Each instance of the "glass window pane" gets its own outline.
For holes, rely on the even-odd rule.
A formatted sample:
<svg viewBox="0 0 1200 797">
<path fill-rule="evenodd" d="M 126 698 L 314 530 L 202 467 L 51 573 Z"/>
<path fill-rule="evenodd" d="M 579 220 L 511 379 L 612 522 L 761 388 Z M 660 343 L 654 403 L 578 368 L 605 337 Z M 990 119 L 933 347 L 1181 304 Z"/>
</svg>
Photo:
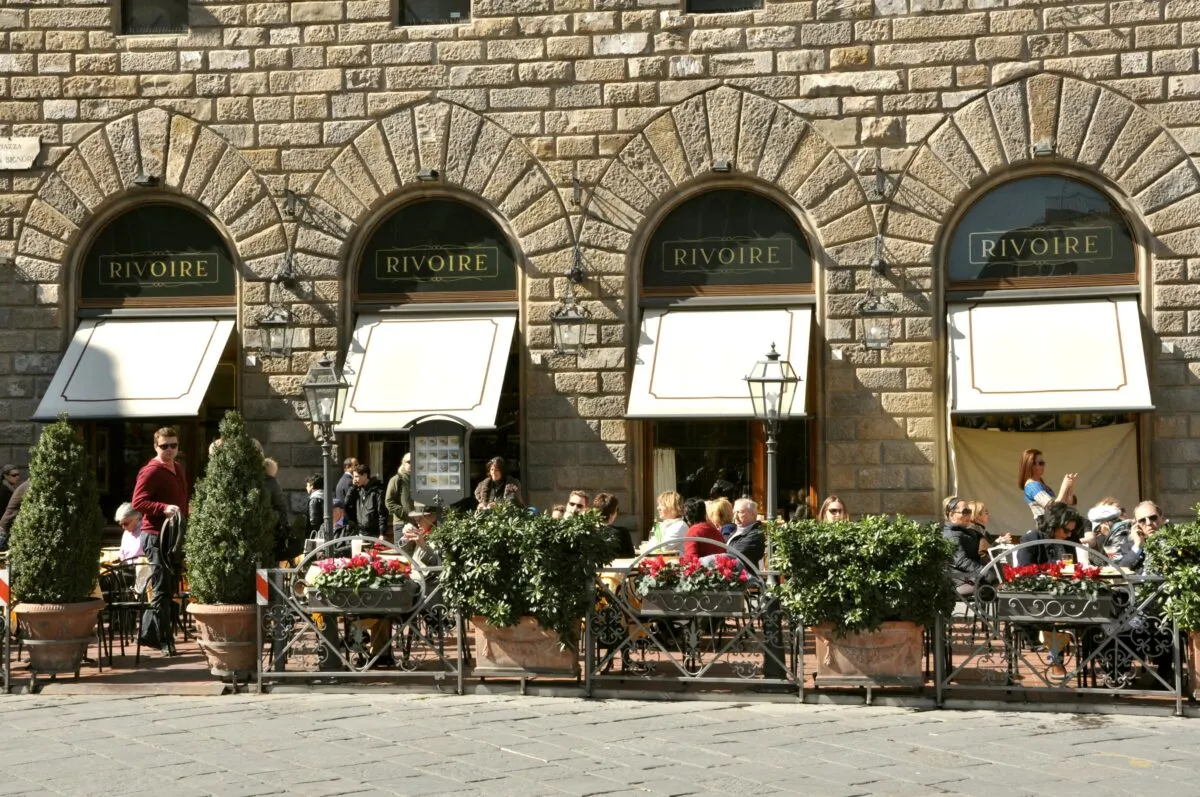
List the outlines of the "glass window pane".
<svg viewBox="0 0 1200 797">
<path fill-rule="evenodd" d="M 1096 188 L 1071 178 L 1049 175 L 1014 180 L 997 187 L 978 200 L 958 223 L 951 240 L 948 261 L 950 283 L 978 280 L 1002 281 L 1052 277 L 1092 277 L 1102 275 L 1135 275 L 1134 245 L 1126 220 L 1114 204 Z"/>
<path fill-rule="evenodd" d="M 675 453 L 677 484 L 675 488 L 685 499 L 692 498 L 708 499 L 716 492 L 736 498 L 751 491 L 751 444 L 750 421 L 678 421 L 664 420 L 655 423 L 655 446 L 659 449 L 673 449 Z"/>
<path fill-rule="evenodd" d="M 400 15 L 399 24 L 403 26 L 439 24 L 451 24 L 470 20 L 470 0 L 403 0 L 400 4 Z"/>
<path fill-rule="evenodd" d="M 121 32 L 126 35 L 187 33 L 188 29 L 188 7 L 187 0 L 122 0 L 122 19 Z"/>
<path fill-rule="evenodd" d="M 763 8 L 762 0 L 687 0 L 686 9 L 687 13 L 720 13 Z"/>
</svg>

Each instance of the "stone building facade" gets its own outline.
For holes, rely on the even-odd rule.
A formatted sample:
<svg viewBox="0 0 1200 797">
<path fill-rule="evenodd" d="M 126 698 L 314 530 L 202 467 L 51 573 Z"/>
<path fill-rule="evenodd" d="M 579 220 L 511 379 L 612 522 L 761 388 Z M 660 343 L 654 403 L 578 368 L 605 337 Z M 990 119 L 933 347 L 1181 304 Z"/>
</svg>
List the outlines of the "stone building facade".
<svg viewBox="0 0 1200 797">
<path fill-rule="evenodd" d="M 1169 513 L 1181 516 L 1200 497 L 1200 153 L 1200 1 L 1076 3 L 1047 0 L 762 0 L 760 9 L 688 14 L 679 0 L 476 0 L 460 24 L 403 26 L 392 0 L 222 2 L 191 0 L 185 34 L 121 35 L 121 0 L 32 0 L 0 7 L 0 136 L 40 136 L 42 153 L 29 171 L 0 171 L 0 460 L 23 461 L 39 427 L 31 420 L 78 322 L 77 252 L 113 210 L 153 193 L 201 212 L 223 234 L 237 263 L 238 404 L 294 488 L 318 461 L 298 383 L 322 351 L 345 352 L 354 328 L 349 272 L 366 229 L 395 202 L 425 196 L 468 196 L 506 232 L 516 253 L 523 478 L 535 505 L 549 505 L 577 485 L 613 491 L 640 518 L 648 507 L 643 423 L 625 417 L 638 340 L 640 258 L 655 224 L 690 191 L 715 186 L 762 189 L 799 218 L 814 255 L 814 325 L 808 366 L 812 493 L 838 492 L 855 511 L 935 515 L 952 482 L 947 403 L 947 282 L 942 265 L 945 232 L 974 197 L 1014 175 L 1063 171 L 1099 187 L 1126 213 L 1138 244 L 1136 284 L 1154 411 L 1137 414 L 1140 492 L 1162 497 Z M 295 321 L 289 356 L 247 361 L 263 336 L 257 323 L 274 290 L 282 290 Z M 587 344 L 579 355 L 554 353 L 550 315 L 571 289 L 591 315 Z M 864 349 L 860 301 L 876 279 L 895 306 L 890 349 Z M 299 278 L 292 288 L 268 283 L 290 264 Z M 566 273 L 581 259 L 584 281 L 572 288 Z"/>
</svg>

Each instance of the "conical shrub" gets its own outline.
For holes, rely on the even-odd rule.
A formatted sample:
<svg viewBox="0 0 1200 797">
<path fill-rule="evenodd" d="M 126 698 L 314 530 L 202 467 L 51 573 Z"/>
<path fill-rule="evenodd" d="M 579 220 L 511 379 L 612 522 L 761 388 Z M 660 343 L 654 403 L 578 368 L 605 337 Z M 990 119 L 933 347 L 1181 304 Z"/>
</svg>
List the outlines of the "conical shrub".
<svg viewBox="0 0 1200 797">
<path fill-rule="evenodd" d="M 13 578 L 13 596 L 15 600 L 30 603 L 77 603 L 90 599 L 98 577 L 103 521 L 94 471 L 83 441 L 62 414 L 57 421 L 45 427 L 36 445 L 32 448 L 29 469 L 30 484 L 11 532 L 9 557 Z"/>
<path fill-rule="evenodd" d="M 269 565 L 273 546 L 274 529 L 277 519 L 266 490 L 263 456 L 247 433 L 241 415 L 230 410 L 220 424 L 221 441 L 208 461 L 203 479 L 197 484 L 184 545 L 191 602 L 201 604 L 251 604 L 255 602 L 255 567 Z"/>
</svg>

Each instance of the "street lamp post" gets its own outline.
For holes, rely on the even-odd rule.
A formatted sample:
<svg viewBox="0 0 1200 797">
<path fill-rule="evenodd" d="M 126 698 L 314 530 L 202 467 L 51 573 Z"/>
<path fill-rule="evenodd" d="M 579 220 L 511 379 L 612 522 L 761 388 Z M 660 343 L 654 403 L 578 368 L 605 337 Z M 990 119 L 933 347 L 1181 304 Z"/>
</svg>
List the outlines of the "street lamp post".
<svg viewBox="0 0 1200 797">
<path fill-rule="evenodd" d="M 745 377 L 750 393 L 755 418 L 763 422 L 766 433 L 767 475 L 765 516 L 769 522 L 774 520 L 776 511 L 776 466 L 777 438 L 781 420 L 789 418 L 799 379 L 789 362 L 781 358 L 773 344 L 765 358 L 757 362 L 749 375 Z"/>
<path fill-rule="evenodd" d="M 333 486 L 331 480 L 332 450 L 335 438 L 333 429 L 342 419 L 349 385 L 340 369 L 331 362 L 327 354 L 310 367 L 302 384 L 310 418 L 321 444 L 323 457 L 324 507 L 325 534 L 333 536 Z"/>
</svg>

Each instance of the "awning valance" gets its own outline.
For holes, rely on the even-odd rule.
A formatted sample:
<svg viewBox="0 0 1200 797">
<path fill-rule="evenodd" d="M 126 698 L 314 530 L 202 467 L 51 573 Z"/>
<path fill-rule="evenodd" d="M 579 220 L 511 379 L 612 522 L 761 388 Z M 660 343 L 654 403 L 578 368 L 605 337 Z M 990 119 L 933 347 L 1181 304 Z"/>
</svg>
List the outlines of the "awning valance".
<svg viewBox="0 0 1200 797">
<path fill-rule="evenodd" d="M 516 323 L 515 313 L 478 314 L 362 315 L 358 319 L 344 368 L 350 391 L 343 421 L 336 430 L 342 432 L 400 431 L 422 416 L 437 414 L 453 416 L 478 429 L 494 428 Z"/>
<path fill-rule="evenodd" d="M 223 318 L 146 319 L 116 319 L 82 320 L 33 418 L 45 422 L 65 411 L 72 419 L 109 419 L 193 417 L 197 414 L 236 321 Z"/>
<path fill-rule="evenodd" d="M 627 412 L 629 418 L 753 418 L 753 410 L 745 378 L 756 362 L 765 356 L 773 343 L 783 358 L 789 360 L 800 379 L 790 417 L 803 417 L 806 413 L 806 400 L 812 312 L 811 306 L 767 309 L 697 310 L 645 309 L 642 321 Z"/>
<path fill-rule="evenodd" d="M 1152 410 L 1138 307 L 1134 297 L 1093 300 L 1065 300 L 1052 302 L 955 304 L 948 308 L 950 355 L 951 411 L 958 414 L 1000 412 L 1036 413 Z"/>
</svg>

